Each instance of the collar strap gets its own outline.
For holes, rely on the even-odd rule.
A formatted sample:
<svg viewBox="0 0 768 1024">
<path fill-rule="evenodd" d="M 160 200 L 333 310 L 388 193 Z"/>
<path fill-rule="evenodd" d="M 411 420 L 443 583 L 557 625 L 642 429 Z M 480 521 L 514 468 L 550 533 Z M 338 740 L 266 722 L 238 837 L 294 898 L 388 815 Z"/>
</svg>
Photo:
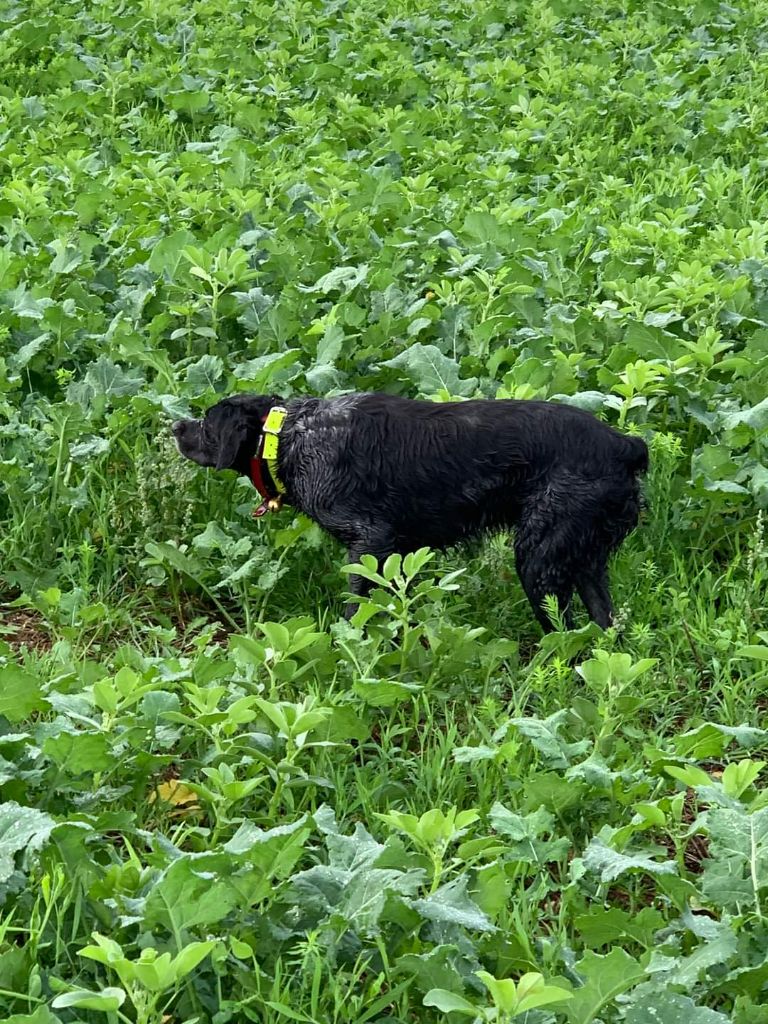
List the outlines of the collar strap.
<svg viewBox="0 0 768 1024">
<path fill-rule="evenodd" d="M 264 500 L 261 506 L 254 511 L 254 516 L 259 517 L 267 511 L 276 511 L 280 508 L 286 489 L 279 476 L 278 467 L 279 436 L 287 416 L 287 411 L 284 407 L 274 406 L 269 411 L 263 422 L 262 432 L 257 453 L 251 460 L 251 481 Z"/>
</svg>

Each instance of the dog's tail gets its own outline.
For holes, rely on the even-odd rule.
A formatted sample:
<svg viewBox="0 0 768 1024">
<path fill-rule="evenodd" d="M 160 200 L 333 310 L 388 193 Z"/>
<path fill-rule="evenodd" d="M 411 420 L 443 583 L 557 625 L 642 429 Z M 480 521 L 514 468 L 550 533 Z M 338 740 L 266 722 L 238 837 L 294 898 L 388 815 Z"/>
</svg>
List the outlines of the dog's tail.
<svg viewBox="0 0 768 1024">
<path fill-rule="evenodd" d="M 622 454 L 623 461 L 629 470 L 634 474 L 641 475 L 647 472 L 649 464 L 648 446 L 642 438 L 630 435 L 623 435 L 624 447 Z"/>
</svg>

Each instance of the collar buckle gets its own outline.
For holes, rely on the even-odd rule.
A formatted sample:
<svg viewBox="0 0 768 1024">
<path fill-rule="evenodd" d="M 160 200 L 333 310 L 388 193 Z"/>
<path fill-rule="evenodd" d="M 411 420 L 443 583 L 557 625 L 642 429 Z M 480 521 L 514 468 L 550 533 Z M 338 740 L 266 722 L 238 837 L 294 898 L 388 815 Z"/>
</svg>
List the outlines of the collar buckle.
<svg viewBox="0 0 768 1024">
<path fill-rule="evenodd" d="M 251 514 L 253 519 L 259 519 L 268 512 L 279 512 L 283 504 L 283 498 L 281 494 L 274 498 L 270 498 L 266 499 L 258 506 L 253 509 Z"/>
</svg>

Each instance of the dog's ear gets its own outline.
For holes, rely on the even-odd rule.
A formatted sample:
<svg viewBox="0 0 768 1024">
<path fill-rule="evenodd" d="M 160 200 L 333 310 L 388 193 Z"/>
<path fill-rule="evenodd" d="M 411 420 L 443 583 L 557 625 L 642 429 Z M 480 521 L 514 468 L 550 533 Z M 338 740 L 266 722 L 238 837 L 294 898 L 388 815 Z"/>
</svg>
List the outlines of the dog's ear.
<svg viewBox="0 0 768 1024">
<path fill-rule="evenodd" d="M 217 437 L 218 447 L 215 466 L 216 470 L 236 468 L 241 451 L 248 439 L 249 427 L 245 414 L 240 409 L 233 409 L 228 417 L 219 427 Z"/>
<path fill-rule="evenodd" d="M 271 406 L 280 400 L 271 396 L 241 394 L 220 401 L 206 413 L 204 430 L 209 439 L 209 450 L 211 454 L 211 463 L 217 470 L 234 469 L 241 473 L 249 473 L 249 460 L 256 452 L 263 422 Z"/>
</svg>

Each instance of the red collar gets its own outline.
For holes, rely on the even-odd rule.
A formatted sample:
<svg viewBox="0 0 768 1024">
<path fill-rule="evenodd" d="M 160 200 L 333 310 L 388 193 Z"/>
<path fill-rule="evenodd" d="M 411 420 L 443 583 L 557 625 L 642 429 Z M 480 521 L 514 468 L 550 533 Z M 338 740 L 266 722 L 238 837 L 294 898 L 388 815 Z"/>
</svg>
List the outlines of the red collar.
<svg viewBox="0 0 768 1024">
<path fill-rule="evenodd" d="M 256 489 L 265 500 L 272 500 L 278 498 L 278 492 L 275 487 L 265 461 L 261 456 L 261 442 L 259 448 L 259 454 L 251 458 L 250 466 L 251 470 L 251 481 Z"/>
<path fill-rule="evenodd" d="M 275 506 L 276 502 L 278 508 L 282 501 L 282 497 L 275 486 L 265 460 L 262 456 L 264 440 L 263 431 L 260 438 L 257 454 L 250 459 L 250 477 L 252 483 L 263 499 L 261 505 L 254 509 L 252 514 L 254 518 L 261 518 L 267 511 L 276 510 Z M 262 418 L 262 425 L 266 422 L 267 417 Z"/>
</svg>

